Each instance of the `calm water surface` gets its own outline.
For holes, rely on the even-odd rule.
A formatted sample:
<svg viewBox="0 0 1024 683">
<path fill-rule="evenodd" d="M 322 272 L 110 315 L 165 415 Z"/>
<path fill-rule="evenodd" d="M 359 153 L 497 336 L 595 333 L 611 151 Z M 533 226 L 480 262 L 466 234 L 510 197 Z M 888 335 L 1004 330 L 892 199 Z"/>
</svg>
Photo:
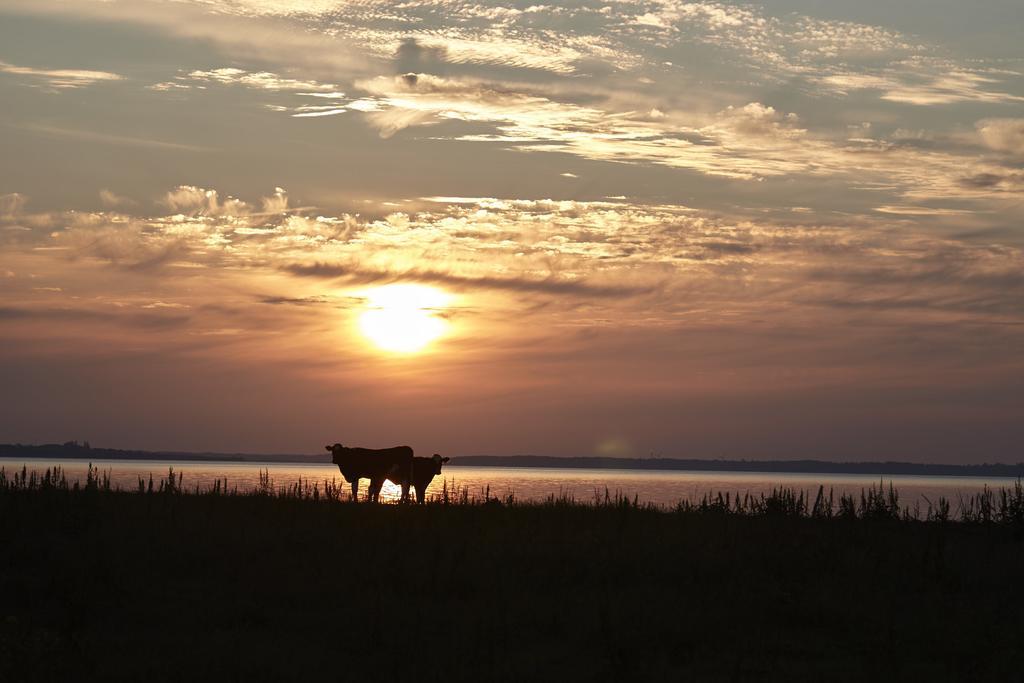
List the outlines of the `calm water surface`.
<svg viewBox="0 0 1024 683">
<path fill-rule="evenodd" d="M 912 505 L 916 502 L 927 508 L 927 501 L 944 496 L 953 502 L 988 487 L 995 489 L 1012 486 L 1015 479 L 991 477 L 875 476 L 801 473 L 711 472 L 587 469 L 465 467 L 448 466 L 444 470 L 444 476 L 434 478 L 427 495 L 438 495 L 445 483 L 459 490 L 467 487 L 470 495 L 480 497 L 489 486 L 490 495 L 503 497 L 510 492 L 519 500 L 541 500 L 553 495 L 568 494 L 585 503 L 604 496 L 606 490 L 612 495 L 618 493 L 650 503 L 669 506 L 683 500 L 698 500 L 706 494 L 721 492 L 758 495 L 783 486 L 806 491 L 813 497 L 819 485 L 834 489 L 836 499 L 842 493 L 856 493 L 881 481 L 898 489 L 901 505 Z M 261 472 L 267 472 L 275 487 L 283 487 L 298 482 L 319 483 L 322 490 L 324 480 L 346 485 L 333 464 L 229 462 L 98 460 L 92 463 L 103 472 L 109 472 L 114 485 L 127 490 L 136 490 L 139 478 L 159 480 L 172 468 L 183 476 L 183 485 L 189 489 L 210 487 L 214 481 L 227 479 L 228 487 L 244 491 L 256 488 Z M 62 467 L 70 480 L 84 480 L 88 462 L 81 460 L 32 460 L 0 458 L 0 465 L 9 475 L 24 466 L 41 473 L 55 466 Z M 398 499 L 399 487 L 387 483 L 381 497 L 391 500 Z M 368 481 L 362 480 L 359 493 L 365 493 Z"/>
</svg>

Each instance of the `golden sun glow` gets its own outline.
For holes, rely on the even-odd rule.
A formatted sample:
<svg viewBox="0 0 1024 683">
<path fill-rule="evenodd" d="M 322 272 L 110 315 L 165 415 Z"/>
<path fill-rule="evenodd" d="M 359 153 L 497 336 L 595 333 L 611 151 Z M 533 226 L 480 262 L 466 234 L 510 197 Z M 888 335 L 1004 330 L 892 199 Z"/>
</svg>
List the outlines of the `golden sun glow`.
<svg viewBox="0 0 1024 683">
<path fill-rule="evenodd" d="M 414 284 L 394 284 L 371 289 L 362 293 L 367 302 L 367 308 L 359 315 L 358 324 L 360 331 L 378 348 L 388 352 L 406 354 L 419 352 L 444 334 L 448 327 L 448 322 L 441 316 L 442 310 L 452 298 L 447 293 L 432 287 Z"/>
</svg>

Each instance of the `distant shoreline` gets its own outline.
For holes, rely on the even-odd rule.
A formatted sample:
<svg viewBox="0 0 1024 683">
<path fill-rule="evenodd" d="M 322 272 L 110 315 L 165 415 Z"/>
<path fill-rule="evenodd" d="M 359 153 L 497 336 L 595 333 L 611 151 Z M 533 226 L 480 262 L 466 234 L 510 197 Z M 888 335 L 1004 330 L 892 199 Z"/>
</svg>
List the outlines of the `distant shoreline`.
<svg viewBox="0 0 1024 683">
<path fill-rule="evenodd" d="M 502 467 L 616 469 L 667 471 L 681 471 L 817 474 L 904 475 L 993 477 L 1024 478 L 1024 463 L 1012 464 L 993 463 L 958 465 L 899 462 L 837 462 L 807 459 L 801 460 L 722 460 L 663 458 L 620 458 L 536 456 L 493 456 L 476 455 L 454 457 L 450 463 L 457 466 Z"/>
<path fill-rule="evenodd" d="M 517 455 L 511 456 L 468 455 L 452 457 L 452 466 L 528 468 L 589 469 L 617 469 L 638 470 L 821 474 L 954 476 L 977 477 L 1024 477 L 1024 463 L 1013 464 L 995 463 L 955 465 L 900 462 L 837 462 L 807 459 L 801 460 L 723 460 L 667 458 L 624 458 Z M 99 448 L 71 442 L 63 444 L 25 445 L 21 444 L 0 444 L 0 458 L 104 460 L 166 460 L 200 462 L 251 462 L 321 464 L 327 461 L 326 456 L 298 454 L 272 454 L 169 452 Z"/>
</svg>

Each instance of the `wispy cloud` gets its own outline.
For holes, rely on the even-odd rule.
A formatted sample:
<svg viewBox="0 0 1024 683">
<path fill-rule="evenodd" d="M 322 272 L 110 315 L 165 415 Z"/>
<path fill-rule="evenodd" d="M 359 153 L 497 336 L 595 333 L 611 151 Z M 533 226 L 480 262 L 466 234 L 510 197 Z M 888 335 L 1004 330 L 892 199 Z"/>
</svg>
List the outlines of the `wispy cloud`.
<svg viewBox="0 0 1024 683">
<path fill-rule="evenodd" d="M 843 94 L 859 90 L 878 90 L 882 99 L 902 103 L 924 106 L 964 102 L 1011 103 L 1024 101 L 1024 97 L 992 88 L 1001 80 L 983 71 L 974 70 L 945 60 L 915 59 L 888 68 L 880 72 L 864 71 L 858 72 L 836 73 L 821 77 L 819 82 Z"/>
<path fill-rule="evenodd" d="M 984 144 L 992 150 L 1004 152 L 1024 158 L 1024 118 L 997 118 L 995 119 L 986 119 L 977 123 L 977 130 Z"/>
<path fill-rule="evenodd" d="M 474 80 L 447 79 L 427 74 L 408 74 L 359 82 L 357 86 L 374 97 L 375 106 L 361 108 L 385 137 L 412 126 L 461 121 L 493 124 L 494 132 L 452 136 L 455 140 L 500 142 L 522 151 L 568 153 L 589 159 L 660 165 L 742 180 L 751 180 L 783 176 L 825 176 L 870 179 L 916 201 L 954 197 L 992 197 L 994 193 L 1011 191 L 1008 184 L 969 182 L 970 177 L 1006 176 L 1009 171 L 996 162 L 983 160 L 973 150 L 968 156 L 958 151 L 926 148 L 868 136 L 850 139 L 811 133 L 794 113 L 785 113 L 758 102 L 725 109 L 710 117 L 697 118 L 687 125 L 677 117 L 649 117 L 631 112 L 614 112 L 557 101 L 525 89 L 513 90 Z M 989 138 L 994 140 L 995 128 L 989 129 Z"/>
<path fill-rule="evenodd" d="M 358 263 L 350 265 L 315 262 L 311 264 L 286 264 L 282 269 L 297 276 L 342 280 L 349 285 L 384 284 L 400 282 L 413 282 L 442 285 L 458 290 L 494 290 L 514 292 L 532 292 L 556 295 L 571 295 L 581 297 L 631 297 L 656 291 L 658 286 L 654 284 L 646 286 L 606 284 L 595 284 L 584 279 L 574 280 L 558 276 L 550 276 L 544 279 L 505 276 L 501 277 L 485 276 L 467 277 L 444 272 L 415 269 L 400 271 L 367 270 L 360 267 Z"/>
<path fill-rule="evenodd" d="M 232 67 L 223 67 L 209 70 L 195 70 L 176 77 L 174 80 L 155 84 L 147 87 L 154 90 L 162 91 L 195 87 L 204 87 L 209 84 L 237 85 L 259 90 L 278 91 L 306 91 L 343 97 L 344 93 L 336 93 L 338 86 L 313 80 L 302 80 L 286 77 L 267 71 L 254 72 Z"/>
<path fill-rule="evenodd" d="M 104 325 L 127 326 L 145 330 L 160 330 L 181 327 L 189 322 L 189 316 L 178 314 L 119 313 L 83 308 L 25 307 L 0 307 L 0 325 L 4 322 L 34 321 L 71 322 L 84 322 Z"/>
<path fill-rule="evenodd" d="M 130 206 L 135 203 L 131 200 L 107 189 L 101 189 L 99 193 L 100 199 L 104 206 L 111 208 L 114 208 L 122 206 Z"/>
<path fill-rule="evenodd" d="M 19 77 L 26 83 L 32 85 L 41 85 L 51 89 L 59 90 L 74 89 L 89 86 L 97 83 L 124 80 L 124 76 L 114 73 L 102 71 L 74 69 L 47 69 L 18 66 L 0 60 L 0 73 L 4 73 Z"/>
<path fill-rule="evenodd" d="M 87 142 L 159 149 L 173 151 L 188 151 L 193 152 L 206 151 L 203 147 L 190 144 L 157 139 L 145 138 L 109 133 L 49 125 L 29 123 L 17 127 L 32 133 L 48 136 L 71 139 Z"/>
</svg>

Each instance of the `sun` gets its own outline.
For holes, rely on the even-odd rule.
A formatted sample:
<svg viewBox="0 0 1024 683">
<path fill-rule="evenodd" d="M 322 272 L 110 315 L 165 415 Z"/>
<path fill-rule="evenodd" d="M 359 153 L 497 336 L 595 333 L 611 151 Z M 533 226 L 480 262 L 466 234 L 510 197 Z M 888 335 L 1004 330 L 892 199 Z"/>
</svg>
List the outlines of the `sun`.
<svg viewBox="0 0 1024 683">
<path fill-rule="evenodd" d="M 451 296 L 436 288 L 415 284 L 392 284 L 364 291 L 360 294 L 366 299 L 366 309 L 359 315 L 358 326 L 363 335 L 381 350 L 401 354 L 409 354 L 421 351 L 444 334 L 449 322 L 441 315 L 445 306 L 450 302 Z"/>
</svg>

